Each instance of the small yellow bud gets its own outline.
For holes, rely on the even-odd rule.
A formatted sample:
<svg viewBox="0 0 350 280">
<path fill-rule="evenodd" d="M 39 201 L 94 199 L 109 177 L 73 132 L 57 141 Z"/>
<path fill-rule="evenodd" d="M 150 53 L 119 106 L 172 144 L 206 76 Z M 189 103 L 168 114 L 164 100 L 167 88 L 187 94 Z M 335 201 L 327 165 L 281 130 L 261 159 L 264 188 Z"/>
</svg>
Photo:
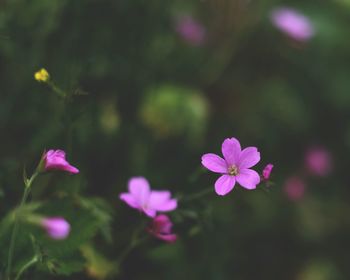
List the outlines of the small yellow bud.
<svg viewBox="0 0 350 280">
<path fill-rule="evenodd" d="M 41 69 L 34 74 L 34 77 L 37 81 L 42 82 L 47 82 L 49 80 L 50 76 L 46 69 L 43 68 Z"/>
</svg>

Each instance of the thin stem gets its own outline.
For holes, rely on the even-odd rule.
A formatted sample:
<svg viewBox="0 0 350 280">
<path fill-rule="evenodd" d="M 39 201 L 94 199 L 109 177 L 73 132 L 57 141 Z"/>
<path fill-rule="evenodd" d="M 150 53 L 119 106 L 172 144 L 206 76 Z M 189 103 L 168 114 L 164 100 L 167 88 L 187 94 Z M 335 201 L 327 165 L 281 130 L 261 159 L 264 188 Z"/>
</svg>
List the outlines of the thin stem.
<svg viewBox="0 0 350 280">
<path fill-rule="evenodd" d="M 201 167 L 199 168 L 198 168 L 190 175 L 189 180 L 189 181 L 191 184 L 195 182 L 201 174 L 202 174 L 206 171 Z"/>
<path fill-rule="evenodd" d="M 5 280 L 10 280 L 10 276 L 11 272 L 14 249 L 15 242 L 19 228 L 19 224 L 18 213 L 22 208 L 26 202 L 27 199 L 30 193 L 32 183 L 38 174 L 36 171 L 31 177 L 29 180 L 25 180 L 25 189 L 22 197 L 21 202 L 17 210 L 15 210 L 14 225 L 11 236 L 9 249 L 7 267 L 5 275 Z"/>
<path fill-rule="evenodd" d="M 209 187 L 209 188 L 203 190 L 197 193 L 195 193 L 191 195 L 189 195 L 182 199 L 183 203 L 184 202 L 192 201 L 207 195 L 211 193 L 213 193 L 213 187 Z"/>
<path fill-rule="evenodd" d="M 52 89 L 59 97 L 64 98 L 68 95 L 67 94 L 57 86 L 56 85 L 54 82 L 50 81 L 48 81 L 48 83 L 51 87 Z"/>
<path fill-rule="evenodd" d="M 21 268 L 16 277 L 15 280 L 19 280 L 20 278 L 23 273 L 24 272 L 33 265 L 39 261 L 39 258 L 35 255 L 34 257 Z"/>
<path fill-rule="evenodd" d="M 119 256 L 117 262 L 118 266 L 122 265 L 121 264 L 130 252 L 145 240 L 146 240 L 148 236 L 145 238 L 139 239 L 139 235 L 142 230 L 144 229 L 145 225 L 143 222 L 142 225 L 134 231 L 129 246 L 125 248 Z"/>
</svg>

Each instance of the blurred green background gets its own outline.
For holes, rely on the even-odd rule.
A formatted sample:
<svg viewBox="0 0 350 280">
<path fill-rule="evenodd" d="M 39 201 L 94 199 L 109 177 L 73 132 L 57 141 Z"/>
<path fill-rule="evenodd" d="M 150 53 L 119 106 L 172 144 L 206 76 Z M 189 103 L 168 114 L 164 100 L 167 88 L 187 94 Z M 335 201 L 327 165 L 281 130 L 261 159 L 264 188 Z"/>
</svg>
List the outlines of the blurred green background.
<svg viewBox="0 0 350 280">
<path fill-rule="evenodd" d="M 57 0 L 5 0 L 0 2 L 0 216 L 4 217 L 19 201 L 22 190 L 22 173 L 24 165 L 31 173 L 44 149 L 59 148 L 66 150 L 69 161 L 81 170 L 80 175 L 74 178 L 61 175 L 45 176 L 38 181 L 32 197 L 45 201 L 50 198 L 54 201 L 42 209 L 48 213 L 68 216 L 74 230 L 87 231 L 86 240 L 92 239 L 98 251 L 112 261 L 128 241 L 129 230 L 140 221 L 140 215 L 119 200 L 118 194 L 126 190 L 130 176 L 146 176 L 154 188 L 169 189 L 180 198 L 212 186 L 217 176 L 212 173 L 198 173 L 201 155 L 208 152 L 220 153 L 221 143 L 227 137 L 237 137 L 243 146 L 258 146 L 263 159 L 255 169 L 260 172 L 267 162 L 275 165 L 272 175 L 273 186 L 250 191 L 237 187 L 228 196 L 218 197 L 214 192 L 199 200 L 179 203 L 179 209 L 172 216 L 179 239 L 174 245 L 167 245 L 153 239 L 132 252 L 124 262 L 122 279 L 287 279 L 307 280 L 350 279 L 350 219 L 349 159 L 350 139 L 350 20 L 350 0 L 308 1 L 177 0 L 91 0 L 79 1 Z M 269 19 L 270 10 L 279 6 L 292 6 L 308 17 L 315 29 L 315 36 L 307 42 L 296 42 L 278 30 Z M 95 232 L 99 226 L 89 215 L 79 216 L 70 202 L 63 202 L 65 194 L 79 194 L 106 200 L 102 205 L 110 215 L 100 218 L 109 225 L 105 238 Z M 332 157 L 332 170 L 325 176 L 313 176 L 305 166 L 305 153 L 315 145 L 324 147 Z M 206 30 L 203 42 L 194 44 L 185 40 L 176 29 L 177 20 L 183 15 L 192 16 Z M 84 92 L 64 103 L 44 84 L 34 80 L 33 74 L 42 67 L 46 68 L 57 85 L 71 93 Z M 301 179 L 306 191 L 299 199 L 290 199 L 285 190 L 285 181 L 292 176 Z M 50 276 L 39 269 L 30 272 L 33 279 L 87 279 L 87 270 L 66 276 Z M 7 241 L 1 243 L 1 251 L 7 252 Z"/>
</svg>

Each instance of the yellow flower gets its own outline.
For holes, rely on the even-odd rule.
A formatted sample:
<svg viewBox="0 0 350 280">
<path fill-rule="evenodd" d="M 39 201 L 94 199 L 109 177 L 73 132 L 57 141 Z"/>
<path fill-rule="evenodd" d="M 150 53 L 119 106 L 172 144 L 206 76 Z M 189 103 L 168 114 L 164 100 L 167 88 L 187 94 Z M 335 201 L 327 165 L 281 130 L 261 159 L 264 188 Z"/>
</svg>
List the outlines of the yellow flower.
<svg viewBox="0 0 350 280">
<path fill-rule="evenodd" d="M 47 82 L 49 80 L 50 76 L 46 69 L 43 68 L 41 69 L 34 74 L 34 77 L 37 81 L 42 82 Z"/>
</svg>

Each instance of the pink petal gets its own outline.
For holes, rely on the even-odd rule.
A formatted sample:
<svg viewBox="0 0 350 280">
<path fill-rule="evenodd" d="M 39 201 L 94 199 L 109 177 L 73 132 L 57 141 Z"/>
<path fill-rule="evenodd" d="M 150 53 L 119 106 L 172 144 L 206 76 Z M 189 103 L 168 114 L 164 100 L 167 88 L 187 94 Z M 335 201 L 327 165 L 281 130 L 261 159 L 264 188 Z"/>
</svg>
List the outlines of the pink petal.
<svg viewBox="0 0 350 280">
<path fill-rule="evenodd" d="M 257 149 L 256 147 L 246 147 L 241 153 L 239 158 L 238 167 L 241 169 L 246 169 L 251 167 L 257 164 L 260 160 L 260 154 Z"/>
<path fill-rule="evenodd" d="M 305 16 L 299 12 L 293 9 L 285 7 L 286 8 L 278 8 L 272 11 L 271 15 L 271 19 L 274 25 L 279 29 L 293 38 L 297 40 L 303 41 L 307 41 L 309 39 L 314 35 L 315 31 L 312 22 Z"/>
<path fill-rule="evenodd" d="M 156 207 L 157 211 L 167 212 L 175 210 L 177 207 L 177 200 L 175 199 L 170 199 L 172 200 L 168 200 L 165 204 L 164 202 L 161 206 L 160 204 L 157 208 Z"/>
<path fill-rule="evenodd" d="M 215 190 L 217 194 L 222 196 L 227 194 L 228 193 L 234 188 L 235 182 L 236 181 L 234 176 L 226 175 L 224 175 L 220 177 L 219 178 L 215 183 Z"/>
<path fill-rule="evenodd" d="M 130 207 L 138 209 L 141 209 L 141 207 L 139 203 L 135 199 L 133 195 L 129 193 L 124 193 L 120 194 L 119 198 L 128 204 Z"/>
<path fill-rule="evenodd" d="M 154 236 L 158 238 L 159 239 L 160 239 L 169 243 L 172 243 L 176 241 L 177 239 L 177 235 L 175 234 L 154 234 Z"/>
<path fill-rule="evenodd" d="M 150 187 L 148 181 L 143 177 L 134 177 L 129 180 L 128 185 L 128 189 L 130 193 L 138 203 L 140 205 L 144 205 L 148 203 L 148 201 L 150 194 Z"/>
<path fill-rule="evenodd" d="M 142 209 L 145 214 L 150 217 L 154 218 L 156 215 L 156 210 L 148 208 L 144 208 Z"/>
<path fill-rule="evenodd" d="M 171 195 L 172 194 L 168 191 L 152 191 L 149 198 L 148 208 L 158 210 L 156 211 L 161 211 L 166 212 L 174 210 L 177 208 L 177 200 L 175 199 L 170 199 Z"/>
<path fill-rule="evenodd" d="M 239 159 L 239 156 L 241 151 L 241 147 L 239 141 L 235 138 L 229 138 L 225 139 L 222 145 L 222 153 L 226 161 L 229 165 L 235 164 L 236 165 Z"/>
<path fill-rule="evenodd" d="M 70 173 L 75 174 L 79 173 L 79 169 L 78 169 L 75 167 L 69 164 L 65 166 L 64 169 L 66 171 Z"/>
<path fill-rule="evenodd" d="M 63 150 L 56 150 L 55 152 L 58 157 L 60 157 L 65 158 L 66 154 Z"/>
<path fill-rule="evenodd" d="M 247 189 L 255 189 L 257 184 L 259 184 L 260 180 L 260 176 L 259 175 L 256 171 L 249 169 L 242 169 L 244 170 L 239 170 L 239 174 L 236 177 L 237 182 L 243 187 Z"/>
<path fill-rule="evenodd" d="M 217 155 L 215 154 L 209 153 L 202 156 L 202 165 L 211 171 L 218 173 L 227 173 L 227 166 L 226 161 Z"/>
<path fill-rule="evenodd" d="M 148 207 L 156 209 L 159 207 L 160 207 L 170 199 L 171 195 L 172 194 L 168 191 L 151 191 L 149 198 Z"/>
</svg>

